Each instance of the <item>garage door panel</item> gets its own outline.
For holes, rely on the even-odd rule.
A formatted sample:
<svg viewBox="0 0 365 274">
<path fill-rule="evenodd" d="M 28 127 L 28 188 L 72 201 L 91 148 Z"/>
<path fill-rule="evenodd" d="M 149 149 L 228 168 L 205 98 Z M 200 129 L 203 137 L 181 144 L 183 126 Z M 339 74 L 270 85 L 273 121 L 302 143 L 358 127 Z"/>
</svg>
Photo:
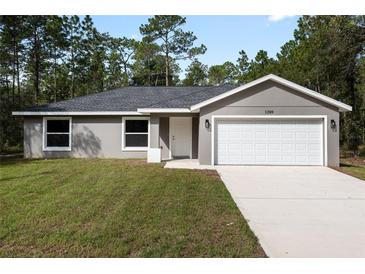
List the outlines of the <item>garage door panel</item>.
<svg viewBox="0 0 365 274">
<path fill-rule="evenodd" d="M 250 164 L 256 164 L 254 163 L 260 164 L 265 163 L 266 159 L 266 158 L 267 157 L 263 156 L 256 155 L 255 157 L 255 161 L 252 163 Z"/>
<path fill-rule="evenodd" d="M 255 138 L 262 139 L 262 138 L 266 138 L 266 131 L 262 130 L 256 130 L 255 133 Z"/>
<path fill-rule="evenodd" d="M 295 135 L 295 133 L 293 132 L 288 131 L 284 128 L 283 128 L 281 133 L 282 137 L 282 138 L 289 139 L 294 139 Z"/>
<path fill-rule="evenodd" d="M 308 150 L 314 153 L 317 153 L 315 152 L 321 149 L 321 145 L 319 144 L 315 144 L 309 143 L 308 146 Z"/>
<path fill-rule="evenodd" d="M 320 132 L 309 132 L 309 139 L 314 139 L 312 140 L 318 141 L 320 138 Z"/>
<path fill-rule="evenodd" d="M 322 120 L 319 119 L 315 120 L 302 119 L 292 120 L 284 119 L 286 120 L 245 120 L 217 121 L 216 134 L 216 146 L 217 154 L 215 163 L 220 164 L 232 164 L 285 165 L 323 165 L 323 159 Z"/>
<path fill-rule="evenodd" d="M 280 139 L 281 137 L 281 131 L 279 130 L 270 130 L 269 128 L 268 133 L 268 138 L 273 139 Z"/>
<path fill-rule="evenodd" d="M 282 155 L 282 162 L 285 163 L 293 163 L 295 159 L 294 160 L 294 156 L 290 155 Z"/>
<path fill-rule="evenodd" d="M 272 151 L 281 151 L 281 144 L 279 143 L 269 143 L 269 148 L 268 146 L 269 152 Z"/>
<path fill-rule="evenodd" d="M 301 132 L 296 132 L 295 135 L 296 140 L 301 140 L 299 139 L 307 140 L 307 132 L 303 132 L 305 131 Z"/>
</svg>

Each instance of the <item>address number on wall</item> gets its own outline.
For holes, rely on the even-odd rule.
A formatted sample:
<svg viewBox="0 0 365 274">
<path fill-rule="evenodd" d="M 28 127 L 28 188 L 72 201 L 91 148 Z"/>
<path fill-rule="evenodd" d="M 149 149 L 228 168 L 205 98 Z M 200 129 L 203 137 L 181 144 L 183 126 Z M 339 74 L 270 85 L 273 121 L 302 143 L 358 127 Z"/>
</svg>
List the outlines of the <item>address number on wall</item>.
<svg viewBox="0 0 365 274">
<path fill-rule="evenodd" d="M 265 110 L 265 114 L 274 114 L 274 111 L 272 110 Z"/>
</svg>

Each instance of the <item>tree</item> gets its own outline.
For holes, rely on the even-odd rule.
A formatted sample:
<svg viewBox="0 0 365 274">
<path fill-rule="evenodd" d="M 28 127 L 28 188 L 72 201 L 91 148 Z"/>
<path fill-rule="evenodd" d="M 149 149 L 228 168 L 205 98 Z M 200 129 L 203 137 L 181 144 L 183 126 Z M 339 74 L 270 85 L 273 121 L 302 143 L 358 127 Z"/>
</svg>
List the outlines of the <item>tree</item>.
<svg viewBox="0 0 365 274">
<path fill-rule="evenodd" d="M 11 73 L 12 77 L 12 103 L 15 104 L 15 90 L 17 90 L 18 96 L 18 104 L 22 103 L 21 102 L 21 96 L 20 75 L 21 65 L 24 54 L 24 46 L 22 40 L 26 37 L 23 31 L 23 27 L 25 22 L 25 16 L 0 16 L 0 25 L 2 26 L 0 38 L 1 46 L 1 54 L 4 61 L 3 65 L 7 67 L 7 71 L 6 75 Z"/>
<path fill-rule="evenodd" d="M 104 38 L 102 34 L 97 33 L 93 44 L 93 50 L 91 56 L 90 62 L 89 73 L 88 77 L 91 84 L 91 89 L 89 86 L 87 93 L 92 92 L 99 92 L 104 91 L 106 75 L 106 50 L 104 41 Z"/>
<path fill-rule="evenodd" d="M 261 77 L 274 72 L 275 60 L 272 58 L 268 57 L 268 56 L 267 52 L 263 50 L 259 50 L 256 55 L 254 60 L 251 61 L 249 67 L 249 72 L 247 76 L 247 80 L 250 81 L 254 80 Z"/>
<path fill-rule="evenodd" d="M 193 47 L 194 42 L 197 38 L 191 31 L 182 31 L 181 26 L 186 23 L 186 19 L 187 18 L 175 15 L 162 16 L 158 15 L 148 19 L 148 24 L 141 25 L 140 30 L 141 34 L 144 35 L 144 41 L 149 43 L 152 42 L 158 42 L 160 52 L 163 53 L 165 62 L 165 82 L 168 87 L 171 83 L 171 62 L 178 60 L 190 58 L 190 59 L 200 54 L 204 54 L 207 48 L 202 44 L 198 47 Z"/>
<path fill-rule="evenodd" d="M 247 81 L 247 76 L 249 69 L 249 65 L 250 65 L 248 57 L 245 51 L 244 50 L 240 50 L 242 51 L 239 51 L 239 57 L 237 60 L 238 77 L 237 78 L 239 83 L 246 83 Z"/>
<path fill-rule="evenodd" d="M 80 17 L 76 16 L 66 17 L 63 18 L 64 22 L 64 26 L 66 30 L 66 37 L 68 44 L 68 59 L 66 62 L 68 69 L 70 72 L 71 81 L 70 90 L 70 96 L 72 99 L 75 95 L 76 83 L 78 81 L 77 76 L 81 74 L 82 69 L 81 65 L 80 65 L 83 53 L 81 45 L 81 42 L 83 34 L 81 26 Z"/>
<path fill-rule="evenodd" d="M 241 49 L 236 63 L 228 62 L 208 67 L 196 60 L 196 56 L 205 52 L 205 46 L 194 47 L 195 37 L 192 32 L 181 30 L 186 18 L 179 16 L 156 16 L 149 19 L 148 24 L 140 26 L 144 37 L 140 42 L 124 37 L 113 37 L 97 30 L 90 16 L 86 16 L 81 19 L 77 16 L 0 16 L 0 149 L 22 144 L 22 121 L 11 116 L 11 111 L 32 105 L 53 102 L 130 84 L 139 85 L 175 85 L 180 84 L 178 77 L 180 71 L 179 60 L 191 58 L 192 62 L 186 71 L 184 85 L 196 85 L 232 83 L 245 83 L 267 74 L 274 73 L 304 86 L 353 106 L 353 111 L 341 115 L 340 140 L 343 146 L 354 151 L 365 140 L 365 16 L 304 16 L 299 18 L 297 28 L 294 32 L 294 38 L 284 44 L 274 60 L 264 50 L 259 51 L 253 60 L 249 60 L 246 53 Z"/>
<path fill-rule="evenodd" d="M 104 41 L 105 37 L 100 33 L 96 29 L 90 16 L 85 16 L 81 23 L 82 32 L 81 43 L 81 47 L 82 53 L 80 61 L 80 64 L 82 68 L 80 76 L 81 76 L 81 87 L 80 94 L 87 94 L 96 92 L 103 91 L 104 81 L 104 61 L 105 57 L 104 46 Z"/>
<path fill-rule="evenodd" d="M 208 66 L 203 64 L 197 60 L 194 60 L 188 67 L 186 70 L 186 75 L 184 80 L 183 81 L 183 85 L 188 86 L 197 86 L 206 85 L 207 83 L 208 70 Z"/>
<path fill-rule="evenodd" d="M 365 33 L 364 16 L 303 16 L 298 21 L 298 27 L 294 32 L 294 39 L 285 44 L 278 55 L 278 69 L 283 77 L 313 89 L 320 93 L 330 96 L 353 106 L 353 112 L 341 115 L 341 119 L 342 129 L 340 133 L 340 142 L 349 148 L 355 150 L 362 139 L 364 139 L 364 133 L 361 129 L 364 124 L 363 116 L 360 111 L 364 105 L 361 93 L 361 62 L 364 58 L 365 38 Z"/>
<path fill-rule="evenodd" d="M 109 86 L 115 86 L 115 87 L 127 85 L 131 79 L 132 75 L 131 69 L 132 65 L 131 63 L 138 46 L 138 42 L 133 39 L 129 39 L 125 37 L 119 38 L 108 37 L 107 41 L 109 50 L 108 60 L 109 66 L 108 76 Z"/>
<path fill-rule="evenodd" d="M 24 31 L 25 16 L 0 16 L 0 151 L 3 151 L 6 147 L 15 145 L 21 141 L 21 125 L 11 114 L 11 112 L 14 107 L 19 107 L 23 103 L 22 99 L 21 78 L 25 53 L 23 41 L 26 35 Z"/>
<path fill-rule="evenodd" d="M 132 66 L 132 78 L 133 84 L 138 85 L 150 85 L 155 86 L 162 85 L 166 85 L 166 79 L 165 75 L 166 67 L 165 56 L 160 54 L 160 48 L 157 44 L 153 43 L 148 43 L 143 41 L 138 44 L 133 59 L 135 60 Z M 180 68 L 176 61 L 177 60 L 169 59 L 170 69 L 170 75 L 169 77 L 170 83 L 175 84 L 179 81 L 177 75 L 180 71 Z"/>
<path fill-rule="evenodd" d="M 29 76 L 32 83 L 33 88 L 34 92 L 34 102 L 37 103 L 40 98 L 41 88 L 41 78 L 44 71 L 47 65 L 47 57 L 46 40 L 48 35 L 46 26 L 48 17 L 46 16 L 28 16 L 26 22 L 26 28 L 29 32 L 27 38 L 27 52 L 28 57 L 27 64 Z"/>
<path fill-rule="evenodd" d="M 304 63 L 300 62 L 301 56 L 300 52 L 298 50 L 298 42 L 294 40 L 290 40 L 282 46 L 280 51 L 277 55 L 278 63 L 278 67 L 277 74 L 282 76 L 287 79 L 289 79 L 297 83 L 305 83 L 305 77 L 303 67 Z"/>
<path fill-rule="evenodd" d="M 238 76 L 238 71 L 237 66 L 236 66 L 231 62 L 228 61 L 221 65 L 214 65 L 210 67 L 208 72 L 209 84 L 213 85 L 217 85 L 225 83 L 233 84 L 235 83 Z"/>
<path fill-rule="evenodd" d="M 226 84 L 227 83 L 232 84 L 236 83 L 237 79 L 239 75 L 239 71 L 236 65 L 231 62 L 227 61 L 224 63 L 223 64 L 223 68 L 225 72 L 226 75 L 224 80 Z"/>
<path fill-rule="evenodd" d="M 209 68 L 208 74 L 209 84 L 214 85 L 218 85 L 224 82 L 224 81 L 226 77 L 226 73 L 223 66 L 221 65 L 214 65 L 210 67 Z"/>
<path fill-rule="evenodd" d="M 159 53 L 159 45 L 152 43 L 147 43 L 143 41 L 137 45 L 135 54 L 133 58 L 134 62 L 132 66 L 132 79 L 135 85 L 139 85 L 152 86 L 158 84 L 158 78 L 164 76 L 164 65 L 165 63 L 163 59 L 158 57 Z"/>
<path fill-rule="evenodd" d="M 60 82 L 58 78 L 61 77 L 62 68 L 66 55 L 66 51 L 68 46 L 67 35 L 65 27 L 63 17 L 53 16 L 48 18 L 46 25 L 46 29 L 47 35 L 45 40 L 47 53 L 46 56 L 48 60 L 48 64 L 45 70 L 45 74 L 43 78 L 44 88 L 44 93 L 47 97 L 47 101 L 52 101 L 56 102 L 58 99 L 58 94 L 64 92 L 59 89 Z"/>
</svg>

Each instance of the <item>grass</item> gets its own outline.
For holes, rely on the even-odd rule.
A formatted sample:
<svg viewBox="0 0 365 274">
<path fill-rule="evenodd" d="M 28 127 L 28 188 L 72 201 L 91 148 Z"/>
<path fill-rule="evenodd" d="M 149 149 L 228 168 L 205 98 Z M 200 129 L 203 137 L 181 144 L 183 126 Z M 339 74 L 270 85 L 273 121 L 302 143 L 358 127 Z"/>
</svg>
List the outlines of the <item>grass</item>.
<svg viewBox="0 0 365 274">
<path fill-rule="evenodd" d="M 180 170 L 164 169 L 160 164 L 147 164 L 141 160 L 68 159 L 40 160 L 2 159 L 0 169 L 0 257 L 265 257 L 263 250 L 230 196 L 224 185 L 215 172 L 211 171 L 200 172 L 191 170 Z"/>
<path fill-rule="evenodd" d="M 20 146 L 11 146 L 9 147 L 5 147 L 0 149 L 0 155 L 6 155 L 19 154 L 23 152 L 23 148 Z"/>
<path fill-rule="evenodd" d="M 349 157 L 345 158 L 341 158 L 341 163 L 339 168 L 337 169 L 340 171 L 347 174 L 360 179 L 365 180 L 365 158 L 361 157 L 355 157 L 357 158 L 352 157 Z"/>
</svg>

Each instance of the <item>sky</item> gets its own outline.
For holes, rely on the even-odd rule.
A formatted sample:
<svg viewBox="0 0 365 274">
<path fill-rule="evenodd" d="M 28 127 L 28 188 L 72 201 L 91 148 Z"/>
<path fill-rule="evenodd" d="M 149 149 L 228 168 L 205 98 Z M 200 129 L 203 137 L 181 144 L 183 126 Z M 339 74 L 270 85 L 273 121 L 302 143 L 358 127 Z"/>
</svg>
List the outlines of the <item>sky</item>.
<svg viewBox="0 0 365 274">
<path fill-rule="evenodd" d="M 284 43 L 293 38 L 293 32 L 297 25 L 298 16 L 244 16 L 186 16 L 187 23 L 181 28 L 187 31 L 192 31 L 198 39 L 194 42 L 196 46 L 202 43 L 207 47 L 206 53 L 197 57 L 201 62 L 210 66 L 218 64 L 223 64 L 226 60 L 235 63 L 238 57 L 238 52 L 243 49 L 250 59 L 254 58 L 257 52 L 261 49 L 266 50 L 270 57 L 275 57 L 280 48 Z M 139 32 L 139 28 L 141 24 L 145 24 L 150 16 L 112 16 L 92 16 L 96 28 L 101 32 L 107 32 L 115 37 L 122 37 L 133 38 L 139 40 L 142 38 Z M 180 77 L 183 78 L 186 69 L 191 61 L 178 61 L 182 70 Z"/>
</svg>

